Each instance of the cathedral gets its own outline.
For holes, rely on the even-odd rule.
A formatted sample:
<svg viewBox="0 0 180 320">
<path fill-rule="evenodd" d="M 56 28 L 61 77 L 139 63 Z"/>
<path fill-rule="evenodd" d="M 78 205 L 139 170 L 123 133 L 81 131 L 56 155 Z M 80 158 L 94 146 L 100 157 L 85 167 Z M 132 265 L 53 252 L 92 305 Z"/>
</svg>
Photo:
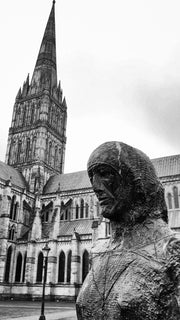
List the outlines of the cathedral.
<svg viewBox="0 0 180 320">
<path fill-rule="evenodd" d="M 48 244 L 49 249 L 48 264 L 46 279 L 46 298 L 53 300 L 75 300 L 79 290 L 89 270 L 89 258 L 91 247 L 96 240 L 102 241 L 110 236 L 111 231 L 108 220 L 100 218 L 100 209 L 98 201 L 93 191 L 86 171 L 82 171 L 65 174 L 64 168 L 66 141 L 67 104 L 60 83 L 57 78 L 56 57 L 55 9 L 55 0 L 52 6 L 43 37 L 34 70 L 31 79 L 27 78 L 18 92 L 14 103 L 11 126 L 9 130 L 5 163 L 0 160 L 0 293 L 1 299 L 39 299 L 42 294 L 44 247 Z M 151 160 L 165 189 L 165 197 L 168 209 L 169 227 L 176 231 L 180 231 L 180 205 L 179 201 L 180 183 L 180 154 Z"/>
</svg>

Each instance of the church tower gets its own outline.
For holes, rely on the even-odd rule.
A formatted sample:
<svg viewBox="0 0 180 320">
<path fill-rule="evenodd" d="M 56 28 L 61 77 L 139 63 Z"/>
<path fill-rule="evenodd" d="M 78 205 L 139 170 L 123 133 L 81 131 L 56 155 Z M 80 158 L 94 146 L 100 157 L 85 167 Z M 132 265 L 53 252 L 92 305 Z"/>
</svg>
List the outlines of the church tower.
<svg viewBox="0 0 180 320">
<path fill-rule="evenodd" d="M 31 192 L 42 191 L 44 185 L 48 179 L 52 174 L 63 173 L 66 141 L 66 130 L 67 110 L 66 101 L 63 97 L 60 83 L 57 82 L 56 47 L 55 22 L 55 2 L 54 0 L 45 30 L 34 70 L 31 81 L 29 83 L 29 74 L 23 85 L 19 90 L 16 98 L 14 106 L 11 126 L 9 130 L 8 142 L 6 156 L 6 163 L 20 170 L 29 184 Z"/>
</svg>

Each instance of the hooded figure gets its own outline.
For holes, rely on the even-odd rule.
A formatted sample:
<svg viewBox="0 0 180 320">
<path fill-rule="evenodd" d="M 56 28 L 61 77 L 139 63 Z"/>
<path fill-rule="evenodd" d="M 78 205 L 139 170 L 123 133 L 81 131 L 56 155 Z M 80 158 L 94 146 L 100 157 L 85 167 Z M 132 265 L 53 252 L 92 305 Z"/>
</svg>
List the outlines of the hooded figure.
<svg viewBox="0 0 180 320">
<path fill-rule="evenodd" d="M 111 223 L 112 233 L 111 238 L 105 242 L 99 241 L 92 249 L 91 269 L 84 282 L 77 300 L 77 315 L 79 320 L 89 319 L 94 320 L 116 319 L 123 320 L 180 320 L 180 311 L 178 305 L 178 287 L 180 283 L 180 243 L 173 232 L 167 226 L 167 211 L 164 196 L 163 188 L 156 175 L 155 170 L 149 158 L 139 150 L 120 142 L 105 142 L 94 150 L 88 161 L 88 173 L 95 193 L 100 203 L 103 217 L 109 219 Z"/>
</svg>

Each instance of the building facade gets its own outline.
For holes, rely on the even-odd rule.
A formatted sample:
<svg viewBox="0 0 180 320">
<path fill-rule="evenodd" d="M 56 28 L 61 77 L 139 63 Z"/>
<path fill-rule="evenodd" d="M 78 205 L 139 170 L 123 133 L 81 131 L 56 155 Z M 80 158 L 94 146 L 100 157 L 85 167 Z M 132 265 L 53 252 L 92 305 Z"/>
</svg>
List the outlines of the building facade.
<svg viewBox="0 0 180 320">
<path fill-rule="evenodd" d="M 27 78 L 16 96 L 8 139 L 6 157 L 6 163 L 0 161 L 0 294 L 3 299 L 8 298 L 37 299 L 41 297 L 42 291 L 43 269 L 43 248 L 47 242 L 50 248 L 46 281 L 46 294 L 49 299 L 59 299 L 74 300 L 89 269 L 89 258 L 91 247 L 98 239 L 102 241 L 110 236 L 110 226 L 108 220 L 100 218 L 100 207 L 92 188 L 86 171 L 63 174 L 64 166 L 66 139 L 67 106 L 60 84 L 57 80 L 56 54 L 55 15 L 55 0 L 52 6 L 40 48 L 31 81 Z M 152 160 L 158 175 L 165 188 L 165 196 L 168 208 L 170 228 L 180 232 L 180 208 L 179 204 L 180 176 L 180 155 L 176 155 Z"/>
</svg>

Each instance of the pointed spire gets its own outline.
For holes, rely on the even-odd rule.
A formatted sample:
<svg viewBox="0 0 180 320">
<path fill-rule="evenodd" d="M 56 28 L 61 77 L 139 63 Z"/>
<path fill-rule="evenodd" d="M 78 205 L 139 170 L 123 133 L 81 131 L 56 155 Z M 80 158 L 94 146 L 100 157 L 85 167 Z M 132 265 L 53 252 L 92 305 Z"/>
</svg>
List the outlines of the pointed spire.
<svg viewBox="0 0 180 320">
<path fill-rule="evenodd" d="M 65 108 L 67 108 L 67 105 L 65 97 L 64 96 L 63 102 L 64 103 L 62 103 Z"/>
<path fill-rule="evenodd" d="M 16 99 L 22 98 L 21 97 L 21 87 L 20 87 L 17 94 Z"/>
<path fill-rule="evenodd" d="M 56 56 L 56 46 L 55 23 L 55 1 L 53 1 L 53 2 L 50 14 L 47 23 L 41 44 L 34 71 L 32 78 L 31 85 L 31 93 L 36 93 L 44 89 L 51 91 L 53 90 L 53 88 L 57 87 L 57 79 Z"/>
</svg>

